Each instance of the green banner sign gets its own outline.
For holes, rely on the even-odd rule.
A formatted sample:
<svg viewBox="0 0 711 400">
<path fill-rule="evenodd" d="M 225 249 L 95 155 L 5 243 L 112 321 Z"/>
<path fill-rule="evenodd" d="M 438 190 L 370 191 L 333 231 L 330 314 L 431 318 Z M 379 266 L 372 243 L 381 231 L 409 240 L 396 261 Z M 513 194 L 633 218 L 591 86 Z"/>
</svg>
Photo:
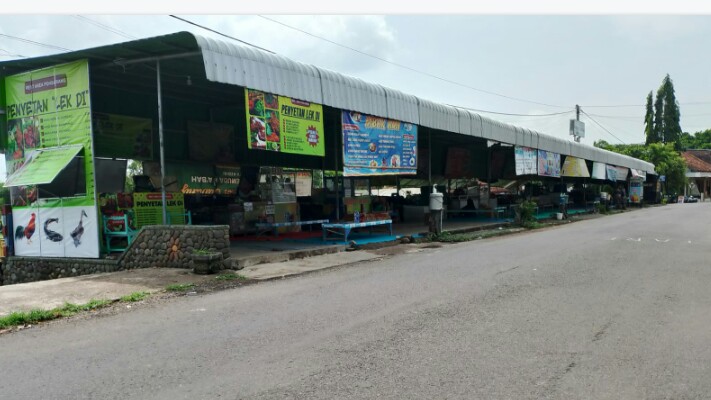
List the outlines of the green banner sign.
<svg viewBox="0 0 711 400">
<path fill-rule="evenodd" d="M 146 192 L 144 193 L 133 193 L 133 201 L 136 229 L 146 225 L 162 225 L 162 193 Z M 184 215 L 185 211 L 184 204 L 184 197 L 182 193 L 170 192 L 166 194 L 166 208 L 172 224 L 185 224 Z"/>
<path fill-rule="evenodd" d="M 29 185 L 12 187 L 11 196 L 15 226 L 14 254 L 24 256 L 98 258 L 99 254 L 99 237 L 95 194 L 94 157 L 92 145 L 91 107 L 88 60 L 82 60 L 5 77 L 5 110 L 7 121 L 7 142 L 6 163 L 8 174 L 21 170 L 15 181 Z M 40 191 L 37 186 L 64 178 L 58 173 L 78 154 L 83 155 L 83 173 L 76 173 L 84 178 L 83 195 L 57 196 L 48 199 L 38 198 Z M 75 183 L 77 178 L 68 177 Z"/>
<path fill-rule="evenodd" d="M 102 157 L 131 159 L 142 160 L 150 160 L 153 156 L 153 139 L 152 135 L 153 123 L 151 119 L 120 115 L 100 113 L 93 113 L 93 123 L 95 142 L 95 149 L 97 156 Z"/>
<path fill-rule="evenodd" d="M 167 175 L 175 178 L 178 188 L 183 194 L 196 195 L 204 195 L 235 196 L 240 176 L 240 167 L 219 166 L 195 164 L 177 164 L 171 163 L 166 166 Z"/>
<path fill-rule="evenodd" d="M 88 61 L 82 60 L 6 77 L 5 81 L 8 142 L 6 161 L 7 170 L 10 174 L 21 167 L 32 150 L 51 147 L 79 145 L 84 146 L 86 186 L 86 197 L 71 200 L 72 205 L 94 205 L 94 181 Z M 38 191 L 25 188 L 13 191 L 13 205 L 32 204 L 37 198 L 18 198 Z"/>
<path fill-rule="evenodd" d="M 265 150 L 323 157 L 325 153 L 323 115 L 323 109 L 322 105 L 250 89 L 245 89 L 245 95 L 247 118 L 248 146 L 251 149 Z"/>
</svg>

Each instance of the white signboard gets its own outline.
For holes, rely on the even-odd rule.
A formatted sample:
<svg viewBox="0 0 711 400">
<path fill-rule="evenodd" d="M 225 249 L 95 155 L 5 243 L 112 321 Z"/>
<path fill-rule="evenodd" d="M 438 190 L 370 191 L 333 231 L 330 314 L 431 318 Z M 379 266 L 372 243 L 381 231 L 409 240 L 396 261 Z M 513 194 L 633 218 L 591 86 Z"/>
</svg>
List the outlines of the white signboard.
<svg viewBox="0 0 711 400">
<path fill-rule="evenodd" d="M 584 138 L 585 136 L 585 126 L 584 122 L 576 120 L 570 120 L 570 130 L 569 128 L 570 135 L 577 137 Z"/>
<path fill-rule="evenodd" d="M 529 147 L 515 146 L 515 163 L 516 175 L 535 175 L 538 173 L 537 154 L 537 150 Z"/>
</svg>

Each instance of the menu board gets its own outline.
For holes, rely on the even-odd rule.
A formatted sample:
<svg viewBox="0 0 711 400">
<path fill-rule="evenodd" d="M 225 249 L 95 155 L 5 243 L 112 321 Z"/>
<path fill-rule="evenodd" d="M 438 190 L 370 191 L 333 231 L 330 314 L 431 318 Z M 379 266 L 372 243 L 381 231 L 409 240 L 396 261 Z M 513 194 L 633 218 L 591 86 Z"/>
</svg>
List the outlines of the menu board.
<svg viewBox="0 0 711 400">
<path fill-rule="evenodd" d="M 156 192 L 133 193 L 134 200 L 133 206 L 136 228 L 139 228 L 145 225 L 163 225 L 162 212 L 162 193 Z M 171 192 L 166 194 L 166 207 L 167 213 L 171 215 L 171 222 L 174 223 L 184 224 L 184 197 L 182 193 Z"/>
<path fill-rule="evenodd" d="M 323 105 L 251 89 L 245 89 L 245 96 L 247 117 L 248 149 L 263 150 L 324 157 L 325 153 L 323 115 Z"/>
<path fill-rule="evenodd" d="M 342 111 L 343 148 L 344 162 L 344 176 L 404 174 L 417 174 L 417 125 L 350 111 Z"/>
</svg>

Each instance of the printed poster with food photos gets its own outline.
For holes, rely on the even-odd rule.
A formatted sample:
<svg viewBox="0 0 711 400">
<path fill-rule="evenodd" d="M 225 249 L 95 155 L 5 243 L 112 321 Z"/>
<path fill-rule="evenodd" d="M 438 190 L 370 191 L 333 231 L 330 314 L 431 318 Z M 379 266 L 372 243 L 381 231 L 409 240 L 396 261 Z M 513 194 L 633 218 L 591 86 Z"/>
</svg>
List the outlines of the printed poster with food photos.
<svg viewBox="0 0 711 400">
<path fill-rule="evenodd" d="M 279 152 L 323 157 L 325 153 L 323 114 L 323 105 L 251 89 L 245 89 L 245 96 L 247 117 L 248 149 L 274 151 Z"/>
<path fill-rule="evenodd" d="M 88 60 L 81 60 L 4 77 L 8 139 L 6 157 L 7 173 L 11 174 L 21 168 L 38 149 L 50 149 L 69 146 L 82 146 L 79 155 L 83 155 L 85 187 L 85 194 L 71 197 L 40 198 L 37 185 L 11 187 L 11 201 L 13 208 L 13 232 L 16 256 L 65 257 L 98 258 L 100 254 L 95 191 L 93 144 Z M 57 164 L 48 160 L 41 165 L 50 171 L 39 171 L 35 174 L 45 173 L 57 169 Z"/>
<path fill-rule="evenodd" d="M 417 171 L 417 126 L 409 123 L 373 116 L 351 111 L 343 111 L 342 116 L 344 176 L 393 175 L 415 175 Z"/>
</svg>

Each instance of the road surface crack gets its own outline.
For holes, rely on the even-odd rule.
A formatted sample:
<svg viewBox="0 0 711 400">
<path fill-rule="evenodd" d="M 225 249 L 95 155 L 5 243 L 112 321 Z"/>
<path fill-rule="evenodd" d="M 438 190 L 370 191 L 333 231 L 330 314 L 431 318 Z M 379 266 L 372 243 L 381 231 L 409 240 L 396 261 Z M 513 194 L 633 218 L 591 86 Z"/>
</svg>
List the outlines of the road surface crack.
<svg viewBox="0 0 711 400">
<path fill-rule="evenodd" d="M 599 341 L 605 334 L 608 328 L 612 325 L 612 321 L 608 321 L 598 332 L 596 332 L 592 340 L 594 342 Z"/>
</svg>

